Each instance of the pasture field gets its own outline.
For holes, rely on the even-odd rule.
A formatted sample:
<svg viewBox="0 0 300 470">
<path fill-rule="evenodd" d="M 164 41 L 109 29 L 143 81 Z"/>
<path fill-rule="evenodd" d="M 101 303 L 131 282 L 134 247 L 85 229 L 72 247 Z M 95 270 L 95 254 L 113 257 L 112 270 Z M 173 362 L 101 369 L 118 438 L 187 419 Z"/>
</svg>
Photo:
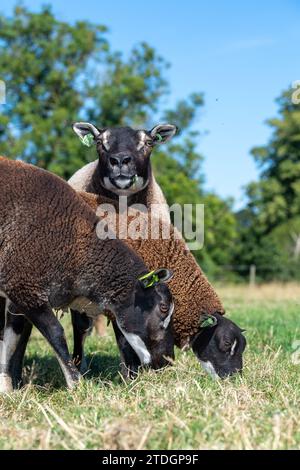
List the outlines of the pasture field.
<svg viewBox="0 0 300 470">
<path fill-rule="evenodd" d="M 239 286 L 220 286 L 219 292 L 225 304 L 229 317 L 247 330 L 246 335 L 248 341 L 243 377 L 214 381 L 202 370 L 191 352 L 177 352 L 174 366 L 160 372 L 147 371 L 132 383 L 127 384 L 122 381 L 118 373 L 118 355 L 111 328 L 106 338 L 100 339 L 94 335 L 88 339 L 87 344 L 90 371 L 85 381 L 73 392 L 66 390 L 63 378 L 57 363 L 44 339 L 35 332 L 29 346 L 24 369 L 27 385 L 21 390 L 10 395 L 0 396 L 0 449 L 228 449 L 300 449 L 300 285 L 269 285 L 255 288 Z M 63 320 L 71 345 L 70 320 L 66 315 Z"/>
</svg>

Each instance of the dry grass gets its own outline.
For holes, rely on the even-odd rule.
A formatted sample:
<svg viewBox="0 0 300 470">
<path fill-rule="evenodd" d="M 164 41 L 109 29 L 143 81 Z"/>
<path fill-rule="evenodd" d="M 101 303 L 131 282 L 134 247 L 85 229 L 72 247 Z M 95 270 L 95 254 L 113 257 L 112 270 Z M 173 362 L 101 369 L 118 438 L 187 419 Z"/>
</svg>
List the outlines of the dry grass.
<svg viewBox="0 0 300 470">
<path fill-rule="evenodd" d="M 218 291 L 223 300 L 247 302 L 270 301 L 274 302 L 291 301 L 300 305 L 300 283 L 291 283 L 287 284 L 279 283 L 271 283 L 269 284 L 263 284 L 252 287 L 247 285 L 234 285 L 218 286 Z"/>
<path fill-rule="evenodd" d="M 300 447 L 300 365 L 292 364 L 292 342 L 300 339 L 299 302 L 300 286 L 265 286 L 251 291 L 242 287 L 223 287 L 219 289 L 227 307 L 230 317 L 247 329 L 248 348 L 245 358 L 245 370 L 243 376 L 223 381 L 214 381 L 203 372 L 191 352 L 178 352 L 175 366 L 159 373 L 145 372 L 135 381 L 124 385 L 118 374 L 118 360 L 116 348 L 111 333 L 108 338 L 102 339 L 91 337 L 88 343 L 91 365 L 91 375 L 73 392 L 67 391 L 55 360 L 43 339 L 36 332 L 31 343 L 25 368 L 28 384 L 23 390 L 7 396 L 0 396 L 0 449 L 28 448 L 43 449 L 198 449 L 283 449 Z M 64 319 L 65 324 L 69 324 L 68 319 Z"/>
</svg>

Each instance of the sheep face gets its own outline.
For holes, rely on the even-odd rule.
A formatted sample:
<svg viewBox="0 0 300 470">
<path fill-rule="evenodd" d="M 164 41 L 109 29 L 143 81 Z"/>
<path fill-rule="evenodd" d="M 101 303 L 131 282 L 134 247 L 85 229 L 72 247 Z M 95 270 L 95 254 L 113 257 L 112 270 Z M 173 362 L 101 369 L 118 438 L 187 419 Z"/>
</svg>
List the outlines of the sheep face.
<svg viewBox="0 0 300 470">
<path fill-rule="evenodd" d="M 242 356 L 246 346 L 246 340 L 242 333 L 243 331 L 233 322 L 219 314 L 215 313 L 214 315 L 207 316 L 205 315 L 201 317 L 200 331 L 195 337 L 192 342 L 192 348 L 198 359 L 206 371 L 215 378 L 218 377 L 224 378 L 238 372 L 242 371 L 243 365 Z"/>
<path fill-rule="evenodd" d="M 171 293 L 166 284 L 161 283 L 149 288 L 145 288 L 139 280 L 136 285 L 131 304 L 128 308 L 123 309 L 117 317 L 117 322 L 118 326 L 128 342 L 136 353 L 142 366 L 149 366 L 155 369 L 159 369 L 167 366 L 174 357 L 174 339 L 172 331 L 172 317 L 174 306 Z"/>
<path fill-rule="evenodd" d="M 98 175 L 99 183 L 102 187 L 110 192 L 119 195 L 129 196 L 138 192 L 147 187 L 151 173 L 150 158 L 153 148 L 158 144 L 163 143 L 171 139 L 176 132 L 176 126 L 168 124 L 162 124 L 155 127 L 150 131 L 139 130 L 135 130 L 129 127 L 111 128 L 101 129 L 89 123 L 74 123 L 73 129 L 80 138 L 89 145 L 95 142 L 99 158 Z"/>
</svg>

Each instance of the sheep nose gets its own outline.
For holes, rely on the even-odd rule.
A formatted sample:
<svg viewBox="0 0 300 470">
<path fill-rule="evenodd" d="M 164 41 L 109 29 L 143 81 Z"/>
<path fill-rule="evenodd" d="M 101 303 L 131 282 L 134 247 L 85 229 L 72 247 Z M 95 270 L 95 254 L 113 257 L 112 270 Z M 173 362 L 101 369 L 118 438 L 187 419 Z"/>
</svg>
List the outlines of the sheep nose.
<svg viewBox="0 0 300 470">
<path fill-rule="evenodd" d="M 120 168 L 124 165 L 128 165 L 132 160 L 132 157 L 129 155 L 125 155 L 123 156 L 114 156 L 109 159 L 111 166 L 116 166 Z"/>
</svg>

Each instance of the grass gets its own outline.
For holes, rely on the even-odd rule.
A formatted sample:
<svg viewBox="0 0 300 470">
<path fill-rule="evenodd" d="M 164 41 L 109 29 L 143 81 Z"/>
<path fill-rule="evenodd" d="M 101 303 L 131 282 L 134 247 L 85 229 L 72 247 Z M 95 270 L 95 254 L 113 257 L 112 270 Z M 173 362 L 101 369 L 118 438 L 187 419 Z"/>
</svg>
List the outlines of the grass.
<svg viewBox="0 0 300 470">
<path fill-rule="evenodd" d="M 76 390 L 71 392 L 67 390 L 55 359 L 42 337 L 36 332 L 29 346 L 24 372 L 28 383 L 22 390 L 6 396 L 0 396 L 0 449 L 232 449 L 291 449 L 300 448 L 300 366 L 292 362 L 293 341 L 300 340 L 299 306 L 300 300 L 300 286 L 285 286 L 275 285 L 254 288 L 228 286 L 219 290 L 231 318 L 247 331 L 248 345 L 243 376 L 223 381 L 214 381 L 202 371 L 192 353 L 177 351 L 177 360 L 174 366 L 158 373 L 151 371 L 141 374 L 137 380 L 129 384 L 123 383 L 118 373 L 118 356 L 111 330 L 107 338 L 101 339 L 92 336 L 87 343 L 91 370 L 90 374 Z M 70 322 L 66 317 L 63 322 L 67 327 Z"/>
</svg>

